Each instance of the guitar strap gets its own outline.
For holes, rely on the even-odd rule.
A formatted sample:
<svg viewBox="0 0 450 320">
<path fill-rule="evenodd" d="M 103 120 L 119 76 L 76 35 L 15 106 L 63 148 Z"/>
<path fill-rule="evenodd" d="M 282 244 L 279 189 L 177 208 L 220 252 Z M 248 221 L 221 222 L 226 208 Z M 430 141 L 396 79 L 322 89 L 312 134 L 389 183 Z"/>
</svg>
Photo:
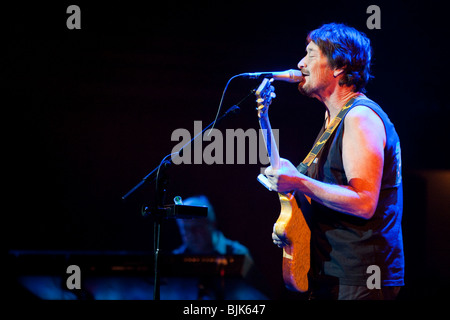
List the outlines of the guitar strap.
<svg viewBox="0 0 450 320">
<path fill-rule="evenodd" d="M 323 133 L 317 141 L 307 156 L 297 168 L 302 174 L 306 174 L 308 168 L 312 163 L 327 141 L 334 131 L 346 114 L 351 108 L 354 101 L 355 101 L 356 97 L 353 97 L 347 102 L 337 115 L 329 126 Z"/>
</svg>

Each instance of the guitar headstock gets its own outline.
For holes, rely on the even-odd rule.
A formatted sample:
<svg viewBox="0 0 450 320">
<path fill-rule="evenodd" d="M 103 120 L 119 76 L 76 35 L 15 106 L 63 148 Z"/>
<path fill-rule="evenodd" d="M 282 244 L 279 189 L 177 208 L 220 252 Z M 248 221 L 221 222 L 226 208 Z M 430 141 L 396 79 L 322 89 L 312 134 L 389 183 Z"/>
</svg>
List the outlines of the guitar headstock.
<svg viewBox="0 0 450 320">
<path fill-rule="evenodd" d="M 276 97 L 275 90 L 275 89 L 271 84 L 273 81 L 273 79 L 268 80 L 270 79 L 265 78 L 260 85 L 256 91 L 255 94 L 257 98 L 256 103 L 257 101 L 258 118 L 262 116 L 267 115 L 268 109 L 272 101 L 272 99 Z"/>
</svg>

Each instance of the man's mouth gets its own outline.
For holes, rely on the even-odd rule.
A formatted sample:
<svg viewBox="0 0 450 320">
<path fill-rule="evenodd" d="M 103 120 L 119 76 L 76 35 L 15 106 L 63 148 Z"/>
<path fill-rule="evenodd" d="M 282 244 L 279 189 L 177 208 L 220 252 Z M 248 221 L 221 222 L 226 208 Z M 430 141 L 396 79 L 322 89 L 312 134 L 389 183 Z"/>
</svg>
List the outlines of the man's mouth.
<svg viewBox="0 0 450 320">
<path fill-rule="evenodd" d="M 302 83 L 306 82 L 305 81 L 307 76 L 309 76 L 309 74 L 303 74 L 302 72 L 303 78 L 301 82 Z"/>
</svg>

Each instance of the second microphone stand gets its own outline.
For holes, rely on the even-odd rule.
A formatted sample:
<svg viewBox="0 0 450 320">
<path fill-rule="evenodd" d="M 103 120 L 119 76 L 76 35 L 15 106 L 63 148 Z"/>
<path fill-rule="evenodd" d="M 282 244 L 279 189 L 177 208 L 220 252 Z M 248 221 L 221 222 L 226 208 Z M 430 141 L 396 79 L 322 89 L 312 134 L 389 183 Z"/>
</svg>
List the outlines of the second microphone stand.
<svg viewBox="0 0 450 320">
<path fill-rule="evenodd" d="M 155 198 L 153 204 L 149 206 L 143 206 L 142 215 L 151 215 L 154 219 L 154 287 L 153 300 L 160 300 L 160 282 L 159 259 L 161 231 L 162 221 L 167 218 L 172 218 L 181 219 L 206 217 L 208 208 L 204 207 L 187 206 L 173 205 L 169 206 L 165 205 L 167 192 L 166 188 L 169 180 L 167 170 L 173 163 L 172 158 L 181 154 L 185 148 L 194 142 L 198 138 L 202 136 L 205 131 L 209 129 L 215 124 L 217 124 L 230 115 L 238 113 L 240 109 L 238 105 L 252 95 L 256 91 L 252 89 L 249 94 L 235 105 L 230 108 L 220 117 L 215 121 L 206 126 L 201 132 L 195 136 L 176 153 L 165 156 L 158 166 L 148 174 L 136 185 L 124 195 L 122 197 L 123 201 L 127 199 L 136 191 L 148 182 L 155 182 L 156 190 Z"/>
</svg>

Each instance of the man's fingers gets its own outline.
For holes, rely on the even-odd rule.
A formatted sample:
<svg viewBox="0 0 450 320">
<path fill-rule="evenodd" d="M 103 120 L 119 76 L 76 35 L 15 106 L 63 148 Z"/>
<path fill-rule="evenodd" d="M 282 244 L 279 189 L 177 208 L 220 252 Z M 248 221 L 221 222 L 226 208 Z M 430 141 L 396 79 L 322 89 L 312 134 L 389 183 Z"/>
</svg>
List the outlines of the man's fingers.
<svg viewBox="0 0 450 320">
<path fill-rule="evenodd" d="M 272 233 L 272 237 L 273 243 L 279 247 L 280 248 L 284 247 L 283 246 L 283 242 L 280 240 L 278 238 L 274 233 Z"/>
</svg>

